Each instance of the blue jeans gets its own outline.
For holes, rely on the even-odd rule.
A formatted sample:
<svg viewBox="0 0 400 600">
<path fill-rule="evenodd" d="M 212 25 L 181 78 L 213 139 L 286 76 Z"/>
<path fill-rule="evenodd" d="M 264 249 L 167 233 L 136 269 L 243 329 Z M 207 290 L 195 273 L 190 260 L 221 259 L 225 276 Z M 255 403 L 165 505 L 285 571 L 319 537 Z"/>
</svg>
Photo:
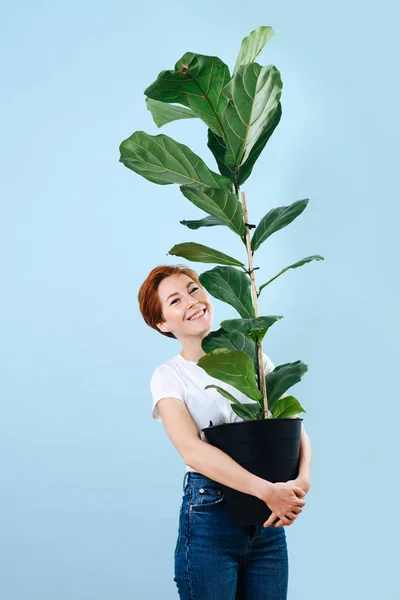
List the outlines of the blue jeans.
<svg viewBox="0 0 400 600">
<path fill-rule="evenodd" d="M 184 477 L 182 502 L 180 507 L 178 533 L 174 555 L 175 580 L 180 600 L 286 600 L 288 584 L 288 555 L 285 528 L 272 526 L 265 528 L 261 525 L 234 527 L 229 514 L 222 488 L 219 483 L 197 472 L 187 472 Z"/>
</svg>

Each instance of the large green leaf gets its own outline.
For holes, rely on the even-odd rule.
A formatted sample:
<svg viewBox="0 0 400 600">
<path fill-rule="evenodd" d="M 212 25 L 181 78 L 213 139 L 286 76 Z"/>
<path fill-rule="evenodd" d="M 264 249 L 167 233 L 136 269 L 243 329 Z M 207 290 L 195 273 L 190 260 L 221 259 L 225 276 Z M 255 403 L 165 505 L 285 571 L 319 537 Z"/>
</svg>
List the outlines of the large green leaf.
<svg viewBox="0 0 400 600">
<path fill-rule="evenodd" d="M 259 405 L 256 403 L 251 404 L 246 403 L 242 403 L 239 401 L 231 394 L 223 388 L 217 385 L 211 384 L 205 387 L 204 389 L 215 388 L 220 394 L 233 403 L 231 406 L 233 410 L 243 418 L 252 419 L 254 418 L 254 413 L 258 413 L 260 409 Z M 247 407 L 251 406 L 251 408 Z"/>
<path fill-rule="evenodd" d="M 258 378 L 259 369 L 256 344 L 253 339 L 242 333 L 234 330 L 233 326 L 231 331 L 227 331 L 221 327 L 217 331 L 212 331 L 203 339 L 201 344 L 202 348 L 207 354 L 210 353 L 217 348 L 224 348 L 233 351 L 241 351 L 246 353 L 252 360 L 255 372 Z M 225 327 L 229 321 L 223 321 Z M 264 371 L 267 376 L 267 372 L 264 369 Z M 250 321 L 245 319 L 242 321 Z"/>
<path fill-rule="evenodd" d="M 319 255 L 314 255 L 312 256 L 306 257 L 295 263 L 286 267 L 279 272 L 272 278 L 268 281 L 260 286 L 257 296 L 259 297 L 263 288 L 265 287 L 278 277 L 288 270 L 291 269 L 297 268 L 312 261 L 313 260 L 318 260 L 316 261 L 324 260 L 324 257 L 323 257 Z"/>
<path fill-rule="evenodd" d="M 238 186 L 242 185 L 250 175 L 255 163 L 271 136 L 279 122 L 282 114 L 282 110 L 281 103 L 279 102 L 276 110 L 270 119 L 267 125 L 254 145 L 247 159 L 239 168 L 236 179 Z"/>
<path fill-rule="evenodd" d="M 256 63 L 252 63 L 245 65 L 241 65 L 233 78 L 224 88 L 224 92 L 228 99 L 228 103 L 223 114 L 223 120 L 224 138 L 233 154 L 235 172 L 246 161 L 265 129 L 270 126 L 270 121 L 274 116 L 280 100 L 282 89 L 282 83 L 279 71 L 272 65 L 263 67 Z"/>
<path fill-rule="evenodd" d="M 233 182 L 235 182 L 236 178 L 234 167 L 234 157 L 232 152 L 227 149 L 224 138 L 216 134 L 210 129 L 208 129 L 208 146 L 213 154 L 218 166 L 220 173 L 224 176 L 229 178 Z"/>
<path fill-rule="evenodd" d="M 293 396 L 286 396 L 276 401 L 273 414 L 270 418 L 290 418 L 302 412 L 306 412 L 297 399 Z"/>
<path fill-rule="evenodd" d="M 242 351 L 247 353 L 253 361 L 255 363 L 256 348 L 254 342 L 244 334 L 235 331 L 233 332 L 228 332 L 220 327 L 218 330 L 210 332 L 202 341 L 201 345 L 204 352 L 208 353 L 217 348 L 225 348 L 234 351 Z"/>
<path fill-rule="evenodd" d="M 300 381 L 302 377 L 308 370 L 308 366 L 299 360 L 292 363 L 287 363 L 282 365 L 276 366 L 274 370 L 266 374 L 266 380 L 268 404 L 269 411 L 270 410 L 274 409 L 275 404 L 280 397 L 291 387 Z"/>
<path fill-rule="evenodd" d="M 218 174 L 211 171 L 200 157 L 195 154 L 190 148 L 163 134 L 151 136 L 142 131 L 137 131 L 121 143 L 120 148 L 121 155 L 120 160 L 124 165 L 152 182 L 163 185 L 175 183 L 180 184 L 193 184 L 227 188 L 232 187 L 229 179 L 222 177 Z"/>
<path fill-rule="evenodd" d="M 179 103 L 187 106 L 213 130 L 219 135 L 223 134 L 222 122 L 222 114 L 227 102 L 226 97 L 222 94 L 222 90 L 229 81 L 230 77 L 228 66 L 218 57 L 201 55 L 188 52 L 176 63 L 174 70 L 165 70 L 160 73 L 157 78 L 145 91 L 145 95 L 153 99 L 173 103 Z"/>
<path fill-rule="evenodd" d="M 239 201 L 237 196 L 227 190 L 219 188 L 212 188 L 205 186 L 181 186 L 180 189 L 185 197 L 189 200 L 196 206 L 218 219 L 233 231 L 241 237 L 246 235 L 246 227 L 244 224 L 242 204 Z"/>
<path fill-rule="evenodd" d="M 233 73 L 234 75 L 241 65 L 250 63 L 255 61 L 256 58 L 260 53 L 265 45 L 275 34 L 271 26 L 260 26 L 255 30 L 251 31 L 250 34 L 243 39 L 241 45 Z"/>
<path fill-rule="evenodd" d="M 284 317 L 274 315 L 270 316 L 263 316 L 247 319 L 230 319 L 222 321 L 220 326 L 228 332 L 240 332 L 252 338 L 255 343 L 262 340 L 270 327 L 277 321 Z"/>
<path fill-rule="evenodd" d="M 276 111 L 271 117 L 268 123 L 250 152 L 248 159 L 237 169 L 234 165 L 234 157 L 231 149 L 226 147 L 225 141 L 222 137 L 217 135 L 209 129 L 208 132 L 208 147 L 212 152 L 216 161 L 221 174 L 229 178 L 239 187 L 247 180 L 251 173 L 255 163 L 278 124 L 282 114 L 282 109 L 281 104 L 279 101 Z"/>
<path fill-rule="evenodd" d="M 183 257 L 188 260 L 197 262 L 210 263 L 225 265 L 229 265 L 245 267 L 244 263 L 228 255 L 209 247 L 198 243 L 190 242 L 186 242 L 177 244 L 172 247 L 167 254 Z"/>
<path fill-rule="evenodd" d="M 203 287 L 214 297 L 234 307 L 243 318 L 255 317 L 250 290 L 250 280 L 246 273 L 232 267 L 216 267 L 199 275 L 199 279 Z"/>
<path fill-rule="evenodd" d="M 263 417 L 263 411 L 258 403 L 253 402 L 251 403 L 241 403 L 241 405 L 233 404 L 231 406 L 232 410 L 240 417 L 245 420 L 261 420 Z"/>
<path fill-rule="evenodd" d="M 249 355 L 253 363 L 255 371 L 258 378 L 259 369 L 256 344 L 254 340 L 243 333 L 235 331 L 228 332 L 221 328 L 215 331 L 211 331 L 202 341 L 202 348 L 207 354 L 216 348 L 226 348 L 235 351 L 242 351 Z"/>
<path fill-rule="evenodd" d="M 224 348 L 218 348 L 202 357 L 197 361 L 197 365 L 205 370 L 208 375 L 231 385 L 244 394 L 254 400 L 259 401 L 262 397 L 262 393 L 258 390 L 253 362 L 249 356 L 244 352 L 233 352 Z"/>
<path fill-rule="evenodd" d="M 218 219 L 212 216 L 208 216 L 201 219 L 191 220 L 182 220 L 178 222 L 183 225 L 187 226 L 189 229 L 196 230 L 202 227 L 225 226 L 225 223 L 223 223 Z"/>
<path fill-rule="evenodd" d="M 269 237 L 274 233 L 288 225 L 304 211 L 309 201 L 307 198 L 303 200 L 299 200 L 288 206 L 277 207 L 271 210 L 263 217 L 254 231 L 251 241 L 251 248 L 253 252 Z"/>
<path fill-rule="evenodd" d="M 183 107 L 156 100 L 150 98 L 146 98 L 146 104 L 148 109 L 151 113 L 154 121 L 157 126 L 160 127 L 170 122 L 177 120 L 191 118 L 198 118 L 190 109 Z"/>
</svg>

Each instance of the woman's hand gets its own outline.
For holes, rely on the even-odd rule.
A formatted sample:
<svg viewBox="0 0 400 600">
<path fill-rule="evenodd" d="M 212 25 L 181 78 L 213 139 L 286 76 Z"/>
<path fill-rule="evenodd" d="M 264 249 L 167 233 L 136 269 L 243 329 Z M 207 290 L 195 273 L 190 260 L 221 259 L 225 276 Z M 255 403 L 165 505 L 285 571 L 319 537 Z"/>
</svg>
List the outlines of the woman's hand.
<svg viewBox="0 0 400 600">
<path fill-rule="evenodd" d="M 271 515 L 264 524 L 264 528 L 273 524 L 274 527 L 291 525 L 297 517 L 306 503 L 304 497 L 310 486 L 310 484 L 303 478 L 299 477 L 294 480 L 290 480 L 286 482 L 279 482 L 272 484 L 272 488 L 269 490 L 268 497 L 263 498 L 266 503 L 272 511 Z M 278 520 L 274 525 L 273 521 L 278 518 Z"/>
<path fill-rule="evenodd" d="M 305 476 L 299 475 L 296 479 L 292 480 L 290 480 L 286 483 L 292 483 L 302 488 L 305 493 L 309 493 L 308 492 L 311 487 L 311 483 L 309 478 Z"/>
</svg>

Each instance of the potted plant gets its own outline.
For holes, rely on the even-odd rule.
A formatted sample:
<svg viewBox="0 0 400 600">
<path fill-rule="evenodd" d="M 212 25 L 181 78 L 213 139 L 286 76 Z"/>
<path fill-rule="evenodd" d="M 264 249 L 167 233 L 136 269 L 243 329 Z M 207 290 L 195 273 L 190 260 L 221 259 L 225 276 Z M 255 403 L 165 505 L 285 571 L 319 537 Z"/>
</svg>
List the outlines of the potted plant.
<svg viewBox="0 0 400 600">
<path fill-rule="evenodd" d="M 274 65 L 262 66 L 254 61 L 274 33 L 271 27 L 262 26 L 250 33 L 242 42 L 233 73 L 219 57 L 186 52 L 172 70 L 163 70 L 145 92 L 147 106 L 158 128 L 177 119 L 200 118 L 208 128 L 208 147 L 216 161 L 219 173 L 213 171 L 188 147 L 163 134 L 153 136 L 138 130 L 120 144 L 120 160 L 125 166 L 153 182 L 161 185 L 178 184 L 183 195 L 209 216 L 194 221 L 182 220 L 181 224 L 192 230 L 222 226 L 230 229 L 245 247 L 247 262 L 211 247 L 194 242 L 183 242 L 172 247 L 168 254 L 182 257 L 187 260 L 219 265 L 200 274 L 201 285 L 214 297 L 232 306 L 239 313 L 240 318 L 224 320 L 217 331 L 210 332 L 201 343 L 206 354 L 196 363 L 211 376 L 231 385 L 249 398 L 249 403 L 241 403 L 231 394 L 217 385 L 210 385 L 205 388 L 215 388 L 232 403 L 232 409 L 244 421 L 203 428 L 207 441 L 225 452 L 251 472 L 272 482 L 285 481 L 297 478 L 299 463 L 301 418 L 292 418 L 305 410 L 294 396 L 286 394 L 287 390 L 300 381 L 308 367 L 300 360 L 280 365 L 266 375 L 263 368 L 262 341 L 269 328 L 283 317 L 279 315 L 260 315 L 258 303 L 262 290 L 285 272 L 324 257 L 318 255 L 308 256 L 284 268 L 257 289 L 253 259 L 254 253 L 269 237 L 295 220 L 306 208 L 309 199 L 299 200 L 290 205 L 270 209 L 257 225 L 249 222 L 245 194 L 240 188 L 249 177 L 256 162 L 278 124 L 282 113 L 281 103 L 282 81 L 278 69 Z M 235 526 L 263 523 L 271 514 L 270 507 L 254 496 L 223 486 L 227 503 Z"/>
</svg>

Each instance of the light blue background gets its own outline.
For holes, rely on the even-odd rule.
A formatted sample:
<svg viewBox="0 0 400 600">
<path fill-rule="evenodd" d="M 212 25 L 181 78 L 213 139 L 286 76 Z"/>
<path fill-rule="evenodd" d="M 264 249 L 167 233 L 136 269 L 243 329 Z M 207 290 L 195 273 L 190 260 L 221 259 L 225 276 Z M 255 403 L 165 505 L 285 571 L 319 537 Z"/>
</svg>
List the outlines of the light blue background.
<svg viewBox="0 0 400 600">
<path fill-rule="evenodd" d="M 309 206 L 293 224 L 269 239 L 255 255 L 257 286 L 284 267 L 310 254 L 322 254 L 326 259 L 286 273 L 261 293 L 260 313 L 285 316 L 268 333 L 262 348 L 276 364 L 302 359 L 310 369 L 293 391 L 308 412 L 302 416 L 313 447 L 312 485 L 304 511 L 293 526 L 286 528 L 290 560 L 289 599 L 294 600 L 399 598 L 396 552 L 398 548 L 397 482 L 398 428 L 397 390 L 399 318 L 398 305 L 398 199 L 399 151 L 398 20 L 394 2 L 244 2 L 76 2 L 59 2 L 20 2 L 3 6 L 0 25 L 1 97 L 1 200 L 0 359 L 1 363 L 0 474 L 0 600 L 168 600 L 177 597 L 173 576 L 173 560 L 184 465 L 161 425 L 152 421 L 149 381 L 155 367 L 179 352 L 182 346 L 147 327 L 138 310 L 137 289 L 156 264 L 187 264 L 201 273 L 213 265 L 190 263 L 166 253 L 176 243 L 195 240 L 246 260 L 245 248 L 226 227 L 190 231 L 178 221 L 206 216 L 181 195 L 177 186 L 156 186 L 119 164 L 119 143 L 137 130 L 168 135 L 189 146 L 217 169 L 205 143 L 206 127 L 198 120 L 178 122 L 157 130 L 146 107 L 143 91 L 163 69 L 170 69 L 187 50 L 219 56 L 233 69 L 241 39 L 260 25 L 271 25 L 276 33 L 257 62 L 276 65 L 283 77 L 283 118 L 245 186 L 250 222 L 257 223 L 269 209 L 309 197 Z M 221 320 L 238 316 L 231 307 L 213 298 L 216 330 Z"/>
</svg>

